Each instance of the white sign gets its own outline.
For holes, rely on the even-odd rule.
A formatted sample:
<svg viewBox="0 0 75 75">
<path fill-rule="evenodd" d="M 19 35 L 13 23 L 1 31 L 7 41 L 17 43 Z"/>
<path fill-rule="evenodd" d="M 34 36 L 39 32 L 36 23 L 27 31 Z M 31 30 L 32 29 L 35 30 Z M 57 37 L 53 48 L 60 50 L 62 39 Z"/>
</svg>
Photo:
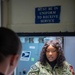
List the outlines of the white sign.
<svg viewBox="0 0 75 75">
<path fill-rule="evenodd" d="M 30 60 L 31 52 L 32 51 L 22 51 L 21 57 L 20 60 L 23 61 L 29 61 Z"/>
</svg>

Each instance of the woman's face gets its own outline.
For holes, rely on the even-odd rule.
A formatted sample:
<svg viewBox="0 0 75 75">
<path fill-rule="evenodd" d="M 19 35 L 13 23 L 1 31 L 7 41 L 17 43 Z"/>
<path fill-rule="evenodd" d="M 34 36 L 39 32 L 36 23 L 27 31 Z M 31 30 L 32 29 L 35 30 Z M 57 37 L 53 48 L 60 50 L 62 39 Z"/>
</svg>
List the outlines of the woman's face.
<svg viewBox="0 0 75 75">
<path fill-rule="evenodd" d="M 46 55 L 47 59 L 51 62 L 55 60 L 56 59 L 58 54 L 56 48 L 55 48 L 51 45 L 49 46 L 48 47 L 46 51 Z"/>
</svg>

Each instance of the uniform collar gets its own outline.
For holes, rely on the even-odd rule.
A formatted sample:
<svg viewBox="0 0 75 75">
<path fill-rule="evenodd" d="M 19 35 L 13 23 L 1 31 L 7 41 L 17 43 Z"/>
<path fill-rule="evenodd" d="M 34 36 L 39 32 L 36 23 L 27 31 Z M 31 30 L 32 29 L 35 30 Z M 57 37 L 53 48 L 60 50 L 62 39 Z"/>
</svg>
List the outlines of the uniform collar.
<svg viewBox="0 0 75 75">
<path fill-rule="evenodd" d="M 57 63 L 57 59 L 51 62 L 48 60 L 47 61 L 52 68 L 53 70 L 54 68 L 55 67 Z"/>
<path fill-rule="evenodd" d="M 41 66 L 50 71 L 51 69 L 51 71 L 57 68 L 58 68 L 57 63 L 54 67 L 54 69 L 52 69 L 51 65 L 47 62 L 46 61 L 46 66 L 43 65 Z"/>
</svg>

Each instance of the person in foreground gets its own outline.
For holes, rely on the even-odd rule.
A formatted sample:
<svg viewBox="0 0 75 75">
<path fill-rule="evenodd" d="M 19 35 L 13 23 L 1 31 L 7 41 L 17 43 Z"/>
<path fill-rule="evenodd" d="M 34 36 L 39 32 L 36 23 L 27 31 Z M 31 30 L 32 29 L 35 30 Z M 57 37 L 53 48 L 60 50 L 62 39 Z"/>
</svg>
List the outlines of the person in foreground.
<svg viewBox="0 0 75 75">
<path fill-rule="evenodd" d="M 19 38 L 18 37 L 18 36 L 15 32 L 8 28 L 2 27 L 0 27 L 0 75 L 12 75 L 16 66 L 17 66 L 17 63 L 19 59 L 22 49 L 22 46 Z"/>
<path fill-rule="evenodd" d="M 46 42 L 43 47 L 41 52 L 39 61 L 38 61 L 34 64 L 33 64 L 27 74 L 28 75 L 74 75 L 74 70 L 71 64 L 70 64 L 65 60 L 65 56 L 64 56 L 62 48 L 60 43 L 58 42 L 60 41 L 54 40 L 50 40 Z"/>
</svg>

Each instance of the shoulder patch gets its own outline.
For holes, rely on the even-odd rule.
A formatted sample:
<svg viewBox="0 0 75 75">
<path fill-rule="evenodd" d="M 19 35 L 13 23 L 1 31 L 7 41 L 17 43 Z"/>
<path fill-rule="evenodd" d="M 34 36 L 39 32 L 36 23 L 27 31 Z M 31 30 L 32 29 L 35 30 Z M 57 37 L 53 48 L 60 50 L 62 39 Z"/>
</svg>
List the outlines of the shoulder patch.
<svg viewBox="0 0 75 75">
<path fill-rule="evenodd" d="M 70 66 L 70 70 L 72 73 L 74 75 L 74 71 L 73 66 Z"/>
<path fill-rule="evenodd" d="M 31 68 L 34 70 L 39 70 L 39 69 L 36 65 L 32 65 Z"/>
</svg>

